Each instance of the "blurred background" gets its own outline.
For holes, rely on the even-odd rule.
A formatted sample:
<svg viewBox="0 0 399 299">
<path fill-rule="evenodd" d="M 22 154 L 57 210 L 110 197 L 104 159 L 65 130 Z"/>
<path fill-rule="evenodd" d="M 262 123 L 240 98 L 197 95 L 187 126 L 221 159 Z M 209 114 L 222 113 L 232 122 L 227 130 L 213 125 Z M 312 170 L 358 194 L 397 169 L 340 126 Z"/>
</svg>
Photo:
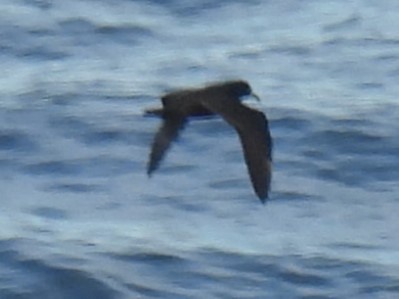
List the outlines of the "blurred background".
<svg viewBox="0 0 399 299">
<path fill-rule="evenodd" d="M 399 298 L 399 167 L 399 2 L 392 0 L 269 1 L 159 0 L 1 0 L 0 9 L 0 298 L 172 298 Z M 199 86 L 214 81 L 239 78 L 247 80 L 262 100 L 259 108 L 268 116 L 274 143 L 274 170 L 271 197 L 265 206 L 253 194 L 236 132 L 218 118 L 192 121 L 169 153 L 159 171 L 149 180 L 145 171 L 149 148 L 160 121 L 142 116 L 144 109 L 160 105 L 159 96 L 173 89 Z"/>
</svg>

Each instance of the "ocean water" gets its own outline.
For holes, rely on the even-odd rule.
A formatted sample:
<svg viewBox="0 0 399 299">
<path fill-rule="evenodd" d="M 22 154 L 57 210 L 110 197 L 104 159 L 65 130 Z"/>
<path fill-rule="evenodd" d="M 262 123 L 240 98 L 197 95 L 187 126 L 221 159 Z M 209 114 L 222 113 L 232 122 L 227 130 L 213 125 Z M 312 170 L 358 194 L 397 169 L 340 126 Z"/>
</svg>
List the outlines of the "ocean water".
<svg viewBox="0 0 399 299">
<path fill-rule="evenodd" d="M 399 37 L 399 3 L 393 0 L 271 1 L 234 1 L 196 0 L 192 1 L 76 0 L 1 0 L 0 9 L 0 299 L 61 298 L 313 298 L 399 298 Z M 253 193 L 235 131 L 217 117 L 191 122 L 168 154 L 161 168 L 150 180 L 145 170 L 150 144 L 161 121 L 143 116 L 144 109 L 160 105 L 159 96 L 171 89 L 200 86 L 205 83 L 234 78 L 247 79 L 262 101 L 258 107 L 268 115 L 274 143 L 274 168 L 271 199 L 263 206 Z"/>
</svg>

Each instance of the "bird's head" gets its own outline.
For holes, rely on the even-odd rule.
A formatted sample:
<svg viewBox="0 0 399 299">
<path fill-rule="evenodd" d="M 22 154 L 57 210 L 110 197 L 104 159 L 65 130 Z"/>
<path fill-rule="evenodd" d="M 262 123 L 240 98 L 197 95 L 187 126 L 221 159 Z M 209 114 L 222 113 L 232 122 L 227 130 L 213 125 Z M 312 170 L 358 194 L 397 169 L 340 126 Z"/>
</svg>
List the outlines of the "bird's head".
<svg viewBox="0 0 399 299">
<path fill-rule="evenodd" d="M 231 95 L 235 97 L 240 98 L 244 96 L 252 96 L 258 100 L 259 102 L 260 100 L 260 99 L 257 95 L 253 93 L 251 88 L 249 84 L 245 81 L 241 80 L 237 81 L 226 82 L 226 87 Z"/>
</svg>

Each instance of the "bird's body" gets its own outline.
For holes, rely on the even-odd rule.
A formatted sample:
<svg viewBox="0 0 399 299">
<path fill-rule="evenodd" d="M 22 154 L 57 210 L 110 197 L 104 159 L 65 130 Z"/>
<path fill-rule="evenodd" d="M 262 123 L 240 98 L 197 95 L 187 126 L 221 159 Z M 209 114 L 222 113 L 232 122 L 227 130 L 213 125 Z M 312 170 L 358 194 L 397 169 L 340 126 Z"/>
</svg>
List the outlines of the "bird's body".
<svg viewBox="0 0 399 299">
<path fill-rule="evenodd" d="M 266 117 L 263 113 L 242 104 L 239 97 L 252 94 L 251 88 L 247 82 L 243 81 L 228 81 L 196 89 L 189 89 L 173 92 L 165 95 L 161 98 L 163 106 L 163 109 L 156 109 L 148 110 L 147 113 L 159 115 L 163 118 L 163 123 L 160 128 L 155 137 L 150 154 L 147 171 L 149 175 L 158 168 L 159 164 L 171 143 L 178 135 L 179 131 L 183 128 L 189 117 L 198 116 L 207 116 L 218 114 L 228 123 L 235 128 L 240 138 L 244 152 L 244 156 L 255 192 L 263 203 L 267 199 L 271 178 L 271 158 L 272 142 Z"/>
</svg>

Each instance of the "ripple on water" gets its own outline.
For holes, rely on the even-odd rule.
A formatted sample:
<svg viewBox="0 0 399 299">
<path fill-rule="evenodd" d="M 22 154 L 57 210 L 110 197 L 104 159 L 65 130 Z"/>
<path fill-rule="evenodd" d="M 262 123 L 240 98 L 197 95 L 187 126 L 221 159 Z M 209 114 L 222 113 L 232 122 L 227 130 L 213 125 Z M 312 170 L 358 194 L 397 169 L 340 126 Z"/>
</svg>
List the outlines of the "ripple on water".
<svg viewBox="0 0 399 299">
<path fill-rule="evenodd" d="M 14 130 L 9 131 L 0 131 L 0 154 L 2 150 L 3 151 L 24 152 L 24 153 L 28 152 L 32 152 L 38 149 L 39 145 L 27 134 L 23 132 Z"/>
<path fill-rule="evenodd" d="M 14 273 L 9 276 L 8 280 L 13 282 L 13 286 L 10 282 L 8 287 L 2 288 L 2 292 L 10 294 L 14 298 L 57 298 L 61 293 L 62 298 L 75 298 L 79 299 L 92 298 L 118 298 L 118 292 L 101 280 L 90 273 L 80 270 L 66 268 L 48 264 L 42 260 L 26 259 L 16 256 L 13 257 L 16 259 L 8 261 L 8 265 L 14 269 Z"/>
<path fill-rule="evenodd" d="M 63 137 L 72 139 L 87 146 L 98 146 L 102 147 L 107 145 L 130 144 L 136 145 L 140 143 L 145 143 L 149 144 L 152 140 L 154 132 L 150 133 L 141 129 L 137 129 L 132 124 L 132 128 L 128 128 L 124 125 L 116 125 L 112 123 L 108 126 L 99 120 L 94 121 L 74 116 L 67 115 L 67 116 L 52 117 L 49 121 L 52 129 L 59 135 Z"/>
<path fill-rule="evenodd" d="M 147 27 L 137 24 L 121 24 L 117 25 L 103 24 L 96 24 L 93 22 L 80 17 L 75 17 L 59 21 L 59 33 L 65 35 L 71 36 L 75 41 L 75 43 L 81 42 L 80 45 L 86 45 L 97 42 L 105 44 L 112 42 L 117 42 L 117 43 L 133 45 L 138 43 L 140 38 L 154 37 L 156 35 L 154 31 Z"/>
<path fill-rule="evenodd" d="M 133 161 L 129 158 L 124 159 L 120 158 L 100 157 L 98 157 L 83 159 L 61 160 L 43 161 L 23 166 L 23 172 L 30 174 L 35 175 L 68 176 L 98 177 L 108 177 L 111 175 L 119 175 L 132 172 L 132 169 L 142 169 L 138 166 L 140 162 Z"/>
<path fill-rule="evenodd" d="M 388 139 L 387 137 L 381 136 L 374 134 L 363 132 L 364 131 L 346 128 L 345 130 L 341 129 L 330 129 L 316 132 L 307 138 L 308 143 L 315 141 L 326 150 L 334 151 L 334 154 L 348 155 L 352 155 L 356 154 L 360 155 L 375 154 L 379 153 L 384 154 L 386 149 L 381 148 L 381 144 L 385 144 Z"/>
<path fill-rule="evenodd" d="M 54 175 L 61 176 L 76 175 L 82 172 L 79 166 L 76 162 L 66 161 L 61 161 L 57 160 L 55 161 L 46 161 L 34 163 L 24 166 L 23 169 L 25 173 L 33 175 Z"/>
<path fill-rule="evenodd" d="M 60 192 L 83 193 L 88 193 L 99 192 L 104 191 L 104 187 L 99 184 L 85 183 L 60 182 L 58 183 L 52 183 L 46 186 L 45 190 L 49 191 Z"/>
<path fill-rule="evenodd" d="M 392 168 L 392 164 L 397 159 L 392 154 L 397 146 L 392 143 L 390 137 L 382 136 L 351 129 L 344 130 L 340 129 L 331 129 L 317 132 L 305 138 L 307 145 L 302 154 L 313 159 L 313 163 L 317 164 L 316 175 L 328 180 L 338 181 L 347 185 L 355 185 L 364 186 L 373 181 L 390 181 L 395 179 L 399 175 L 398 170 Z M 308 148 L 317 148 L 317 151 L 311 150 Z M 373 173 L 372 177 L 366 174 Z"/>
<path fill-rule="evenodd" d="M 37 216 L 39 216 L 43 218 L 57 220 L 62 220 L 68 218 L 67 212 L 63 210 L 58 208 L 48 207 L 36 207 L 32 209 L 31 208 L 31 213 Z"/>
<path fill-rule="evenodd" d="M 399 176 L 399 170 L 391 166 L 397 163 L 397 152 L 399 152 L 399 144 L 396 137 L 391 134 L 398 134 L 393 131 L 389 132 L 381 130 L 381 120 L 366 115 L 354 115 L 353 118 L 349 117 L 336 119 L 326 116 L 307 114 L 303 111 L 297 113 L 291 109 L 276 110 L 277 118 L 271 122 L 272 132 L 277 136 L 273 139 L 275 147 L 284 158 L 282 161 L 278 161 L 279 165 L 296 173 L 312 175 L 325 180 L 338 182 L 350 186 L 360 186 L 366 188 L 371 188 L 380 182 L 393 181 Z M 289 116 L 293 112 L 295 117 Z M 300 155 L 305 159 L 299 159 Z"/>
</svg>

